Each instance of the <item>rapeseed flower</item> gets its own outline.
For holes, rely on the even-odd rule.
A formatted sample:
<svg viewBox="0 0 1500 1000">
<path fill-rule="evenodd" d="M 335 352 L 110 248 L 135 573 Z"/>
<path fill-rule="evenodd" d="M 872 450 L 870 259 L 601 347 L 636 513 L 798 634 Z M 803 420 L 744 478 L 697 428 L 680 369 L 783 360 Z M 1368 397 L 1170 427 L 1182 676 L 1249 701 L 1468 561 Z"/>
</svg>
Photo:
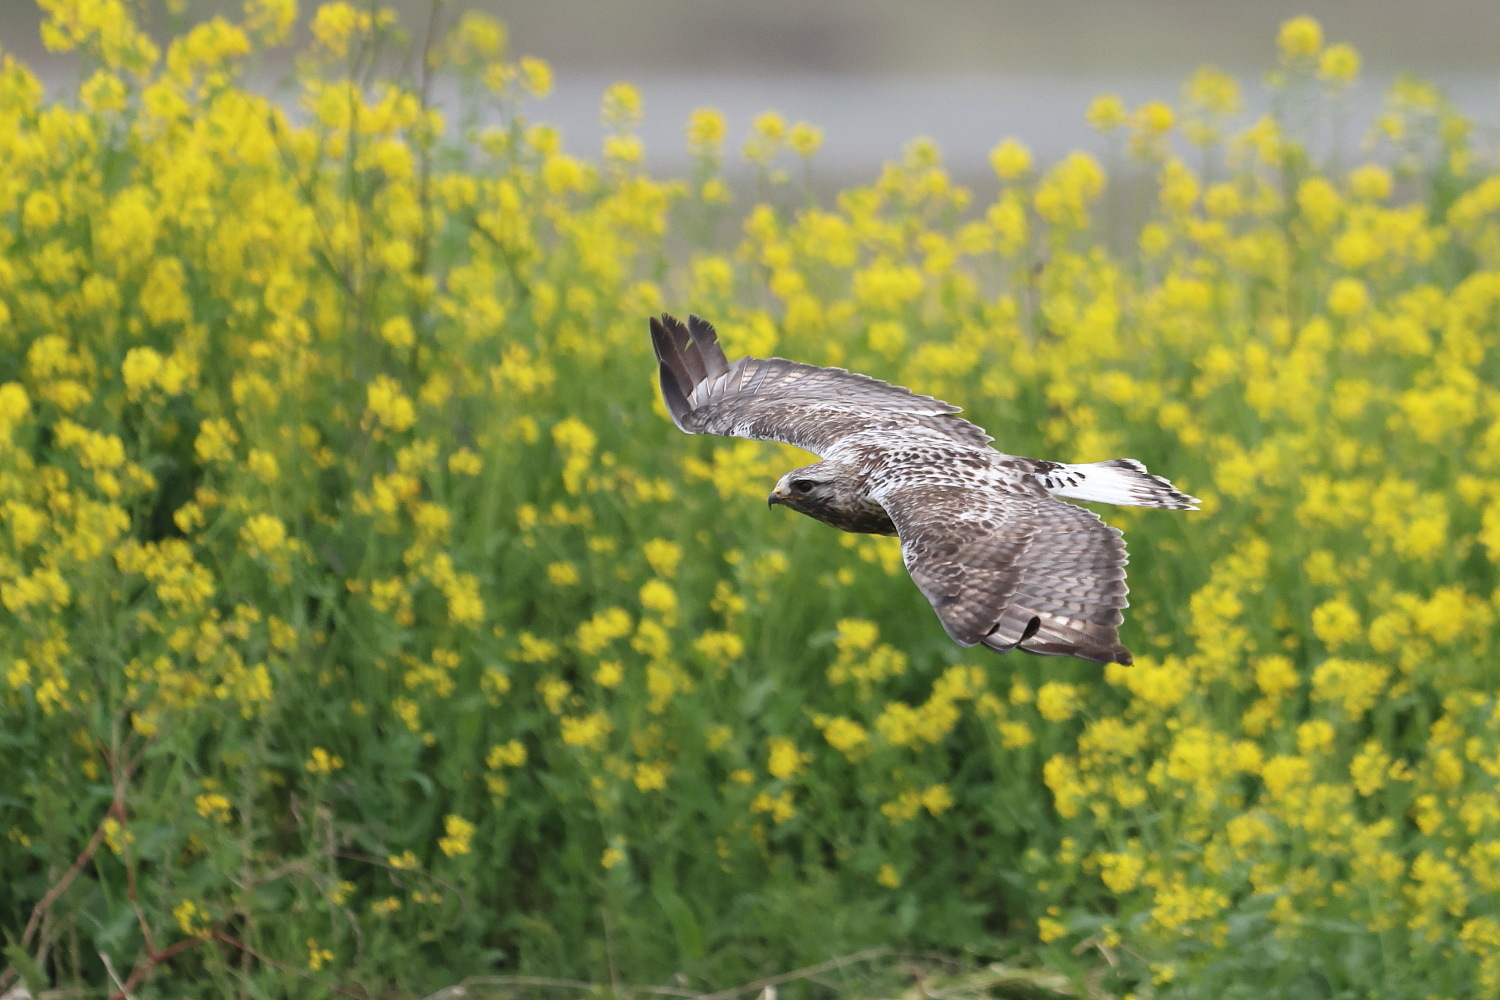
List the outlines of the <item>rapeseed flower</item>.
<svg viewBox="0 0 1500 1000">
<path fill-rule="evenodd" d="M 465 855 L 470 852 L 472 839 L 475 829 L 474 824 L 458 815 L 450 814 L 444 818 L 444 828 L 445 834 L 438 842 L 438 846 L 442 853 L 450 857 Z"/>
<path fill-rule="evenodd" d="M 1346 43 L 1336 43 L 1323 50 L 1319 59 L 1318 74 L 1320 78 L 1342 84 L 1348 84 L 1358 76 L 1361 66 L 1360 56 L 1352 46 Z"/>
<path fill-rule="evenodd" d="M 1028 174 L 1032 170 L 1033 160 L 1030 151 L 1022 144 L 1015 139 L 1007 138 L 992 150 L 990 157 L 991 166 L 1002 181 L 1014 181 Z"/>
<path fill-rule="evenodd" d="M 1102 132 L 1110 132 L 1124 125 L 1127 120 L 1127 110 L 1122 100 L 1117 95 L 1107 94 L 1094 99 L 1087 110 L 1086 118 L 1090 125 Z"/>
<path fill-rule="evenodd" d="M 1299 16 L 1283 22 L 1276 41 L 1284 62 L 1302 60 L 1309 58 L 1317 54 L 1323 47 L 1323 34 L 1322 27 L 1316 19 L 1308 16 Z"/>
</svg>

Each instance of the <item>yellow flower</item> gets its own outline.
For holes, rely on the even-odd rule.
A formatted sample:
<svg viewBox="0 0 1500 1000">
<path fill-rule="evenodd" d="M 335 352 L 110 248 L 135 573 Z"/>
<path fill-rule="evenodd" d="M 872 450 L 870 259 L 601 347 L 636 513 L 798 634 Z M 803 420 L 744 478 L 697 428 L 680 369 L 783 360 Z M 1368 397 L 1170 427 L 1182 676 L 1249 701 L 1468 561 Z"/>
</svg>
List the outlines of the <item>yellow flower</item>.
<svg viewBox="0 0 1500 1000">
<path fill-rule="evenodd" d="M 766 111 L 756 116 L 752 123 L 752 128 L 754 132 L 771 142 L 779 142 L 785 135 L 787 127 L 784 118 L 778 113 L 774 111 Z"/>
<path fill-rule="evenodd" d="M 353 43 L 372 32 L 375 23 L 370 13 L 360 10 L 345 0 L 336 0 L 321 5 L 316 12 L 311 23 L 311 31 L 316 41 L 331 57 L 340 58 L 347 56 Z"/>
<path fill-rule="evenodd" d="M 1212 216 L 1218 218 L 1228 218 L 1241 214 L 1244 210 L 1244 203 L 1239 191 L 1231 184 L 1221 182 L 1209 186 L 1203 197 L 1204 209 Z"/>
<path fill-rule="evenodd" d="M 231 804 L 229 799 L 221 793 L 215 792 L 209 792 L 198 795 L 195 800 L 196 809 L 200 816 L 228 823 L 231 812 Z"/>
<path fill-rule="evenodd" d="M 945 784 L 935 784 L 923 791 L 920 798 L 922 806 L 933 816 L 938 816 L 953 806 L 954 802 L 951 792 Z"/>
<path fill-rule="evenodd" d="M 105 842 L 110 851 L 117 855 L 123 854 L 125 847 L 135 842 L 135 834 L 124 827 L 119 820 L 113 817 L 107 817 L 102 824 Z M 226 811 L 229 805 L 226 798 L 224 804 Z M 213 807 L 216 812 L 218 803 L 214 802 Z M 227 812 L 223 814 L 227 819 Z"/>
<path fill-rule="evenodd" d="M 470 10 L 464 12 L 448 41 L 449 47 L 456 61 L 463 63 L 485 62 L 498 59 L 503 55 L 507 41 L 507 32 L 504 24 L 492 16 L 482 12 Z"/>
<path fill-rule="evenodd" d="M 772 776 L 782 780 L 790 779 L 802 770 L 806 763 L 811 761 L 811 755 L 798 752 L 795 742 L 784 737 L 774 736 L 767 739 L 769 751 L 767 770 Z"/>
<path fill-rule="evenodd" d="M 522 85 L 534 98 L 543 98 L 551 93 L 553 86 L 553 79 L 551 67 L 545 60 L 528 56 L 521 59 L 519 65 L 519 74 Z"/>
<path fill-rule="evenodd" d="M 1332 747 L 1335 734 L 1334 727 L 1325 719 L 1310 719 L 1300 724 L 1297 730 L 1297 742 L 1299 751 L 1306 756 L 1326 752 Z"/>
<path fill-rule="evenodd" d="M 1032 157 L 1028 148 L 1013 138 L 1006 138 L 990 152 L 990 163 L 998 177 L 1003 181 L 1015 180 L 1026 175 L 1032 168 Z"/>
<path fill-rule="evenodd" d="M 1138 885 L 1145 870 L 1145 859 L 1139 855 L 1131 852 L 1108 852 L 1099 857 L 1100 878 L 1111 892 L 1118 894 L 1129 892 Z"/>
<path fill-rule="evenodd" d="M 639 138 L 633 135 L 615 135 L 607 137 L 604 141 L 603 152 L 606 159 L 615 162 L 625 164 L 632 164 L 641 162 L 644 154 L 644 148 Z"/>
<path fill-rule="evenodd" d="M 187 322 L 192 319 L 192 300 L 185 287 L 186 273 L 178 258 L 167 256 L 156 259 L 150 266 L 145 283 L 140 294 L 140 305 L 146 316 L 154 323 L 162 325 Z"/>
<path fill-rule="evenodd" d="M 1187 925 L 1215 917 L 1230 904 L 1229 898 L 1222 892 L 1210 886 L 1190 886 L 1183 876 L 1177 875 L 1155 888 L 1151 919 L 1156 925 L 1167 931 L 1186 930 Z M 1162 981 L 1172 979 L 1172 974 L 1168 972 Z"/>
<path fill-rule="evenodd" d="M 334 960 L 335 956 L 331 950 L 321 947 L 316 939 L 310 937 L 305 940 L 309 953 L 308 968 L 314 971 L 319 970 Z"/>
<path fill-rule="evenodd" d="M 1087 208 L 1102 194 L 1105 184 L 1105 175 L 1097 161 L 1085 153 L 1075 152 L 1049 170 L 1039 182 L 1034 198 L 1034 203 L 1039 215 L 1056 226 L 1082 229 L 1089 223 Z"/>
<path fill-rule="evenodd" d="M 127 90 L 122 80 L 115 74 L 107 70 L 99 69 L 79 87 L 79 98 L 81 103 L 91 110 L 99 112 L 119 112 L 127 106 Z"/>
<path fill-rule="evenodd" d="M 560 561 L 549 564 L 546 571 L 548 579 L 553 586 L 560 587 L 576 586 L 581 580 L 580 574 L 575 564 L 570 561 Z"/>
<path fill-rule="evenodd" d="M 709 205 L 726 204 L 732 200 L 732 195 L 728 187 L 722 179 L 714 177 L 705 181 L 698 195 L 704 203 Z"/>
<path fill-rule="evenodd" d="M 706 630 L 693 643 L 694 648 L 708 660 L 719 665 L 725 665 L 740 658 L 744 653 L 745 647 L 744 640 L 737 634 L 720 630 Z"/>
<path fill-rule="evenodd" d="M 701 155 L 712 155 L 717 153 L 724 139 L 726 128 L 724 118 L 718 110 L 708 107 L 695 109 L 691 114 L 686 129 L 688 143 L 690 150 Z"/>
<path fill-rule="evenodd" d="M 58 222 L 61 216 L 61 208 L 56 198 L 49 191 L 39 190 L 28 194 L 22 207 L 22 222 L 28 232 L 33 235 L 51 228 Z"/>
<path fill-rule="evenodd" d="M 367 413 L 375 418 L 380 426 L 399 432 L 407 431 L 415 424 L 417 416 L 414 405 L 394 379 L 385 375 L 378 375 L 367 388 Z"/>
<path fill-rule="evenodd" d="M 241 538 L 253 553 L 269 556 L 276 556 L 291 545 L 289 541 L 285 524 L 276 516 L 264 513 L 255 515 L 248 519 L 240 531 Z"/>
<path fill-rule="evenodd" d="M 1279 655 L 1271 655 L 1255 661 L 1254 673 L 1257 686 L 1268 696 L 1279 696 L 1296 689 L 1300 682 L 1293 663 L 1289 658 Z"/>
<path fill-rule="evenodd" d="M 1316 701 L 1341 703 L 1346 716 L 1356 720 L 1375 706 L 1388 681 L 1390 674 L 1389 668 L 1378 664 L 1334 658 L 1327 660 L 1315 669 L 1312 678 L 1312 696 Z"/>
<path fill-rule="evenodd" d="M 594 655 L 616 640 L 630 634 L 634 626 L 631 616 L 621 608 L 612 607 L 596 613 L 591 619 L 579 626 L 575 633 L 574 642 L 580 651 L 586 655 Z"/>
<path fill-rule="evenodd" d="M 1315 231 L 1325 231 L 1330 228 L 1342 210 L 1343 206 L 1337 191 L 1327 179 L 1322 177 L 1314 177 L 1306 180 L 1299 187 L 1296 197 L 1298 207 L 1304 217 Z"/>
<path fill-rule="evenodd" d="M 675 622 L 678 609 L 678 597 L 671 585 L 659 579 L 648 580 L 641 588 L 639 594 L 642 607 L 647 611 L 656 615 L 664 622 L 668 624 Z"/>
<path fill-rule="evenodd" d="M 12 431 L 30 413 L 30 400 L 24 387 L 17 382 L 7 382 L 0 385 L 0 438 L 9 438 Z"/>
<path fill-rule="evenodd" d="M 1201 107 L 1205 110 L 1218 115 L 1231 115 L 1240 111 L 1242 103 L 1240 88 L 1234 77 L 1212 66 L 1200 66 L 1192 75 L 1184 87 L 1184 95 L 1188 101 Z"/>
<path fill-rule="evenodd" d="M 1039 714 L 1048 721 L 1059 722 L 1071 717 L 1081 707 L 1077 686 L 1066 682 L 1048 681 L 1037 690 L 1036 703 Z"/>
<path fill-rule="evenodd" d="M 642 101 L 639 91 L 629 83 L 615 83 L 605 93 L 602 100 L 600 119 L 604 124 L 617 128 L 630 128 L 638 124 L 642 116 Z"/>
<path fill-rule="evenodd" d="M 246 0 L 244 5 L 245 15 L 245 24 L 248 29 L 259 34 L 264 44 L 274 45 L 284 41 L 296 20 L 297 14 L 297 0 Z"/>
<path fill-rule="evenodd" d="M 314 747 L 311 751 L 309 759 L 303 765 L 309 773 L 318 774 L 328 774 L 343 767 L 343 760 L 336 755 L 330 754 L 321 747 Z"/>
<path fill-rule="evenodd" d="M 659 791 L 665 788 L 668 771 L 666 765 L 659 763 L 649 763 L 644 762 L 636 764 L 632 781 L 641 792 Z"/>
<path fill-rule="evenodd" d="M 875 311 L 894 312 L 920 297 L 924 284 L 921 272 L 914 267 L 882 260 L 873 263 L 868 267 L 855 273 L 852 282 L 855 297 L 863 305 Z"/>
<path fill-rule="evenodd" d="M 478 454 L 467 448 L 460 448 L 451 455 L 448 460 L 448 466 L 450 471 L 456 474 L 473 476 L 479 474 L 483 469 L 483 461 Z"/>
<path fill-rule="evenodd" d="M 590 466 L 598 441 L 597 435 L 588 425 L 574 417 L 567 417 L 555 424 L 552 430 L 553 441 L 564 456 L 562 479 L 569 493 L 575 494 L 580 493 L 584 476 Z"/>
<path fill-rule="evenodd" d="M 1301 61 L 1309 59 L 1320 51 L 1323 45 L 1323 34 L 1321 26 L 1317 20 L 1308 16 L 1300 16 L 1283 22 L 1276 41 L 1284 62 Z"/>
<path fill-rule="evenodd" d="M 601 661 L 594 674 L 594 681 L 602 687 L 607 688 L 613 688 L 618 686 L 624 678 L 624 665 L 618 661 Z"/>
<path fill-rule="evenodd" d="M 1192 673 L 1179 657 L 1167 657 L 1158 662 L 1153 658 L 1141 657 L 1131 669 L 1121 672 L 1119 677 L 1135 697 L 1159 709 L 1171 709 L 1184 700 L 1192 689 L 1193 681 Z"/>
<path fill-rule="evenodd" d="M 206 931 L 208 920 L 208 914 L 196 904 L 190 900 L 183 900 L 171 910 L 179 927 L 184 934 L 196 936 L 202 936 Z"/>
<path fill-rule="evenodd" d="M 1160 135 L 1170 130 L 1175 122 L 1175 114 L 1170 106 L 1160 101 L 1153 101 L 1139 107 L 1134 116 L 1136 127 L 1148 134 Z"/>
<path fill-rule="evenodd" d="M 528 757 L 525 746 L 518 740 L 512 739 L 506 743 L 493 745 L 486 756 L 486 766 L 493 770 L 505 766 L 518 767 L 524 765 Z"/>
<path fill-rule="evenodd" d="M 275 455 L 268 451 L 261 449 L 252 449 L 246 457 L 246 467 L 263 483 L 270 484 L 276 482 L 280 475 L 280 467 Z"/>
<path fill-rule="evenodd" d="M 804 159 L 808 159 L 814 156 L 823 143 L 823 131 L 805 122 L 799 121 L 792 126 L 787 139 L 789 148 L 798 156 Z"/>
<path fill-rule="evenodd" d="M 398 911 L 402 905 L 401 900 L 393 896 L 389 896 L 371 903 L 370 910 L 373 915 L 378 916 L 387 916 L 392 913 Z"/>
<path fill-rule="evenodd" d="M 682 556 L 682 547 L 676 543 L 663 538 L 654 538 L 645 543 L 643 551 L 649 564 L 655 573 L 666 578 L 671 578 L 675 575 Z"/>
<path fill-rule="evenodd" d="M 751 811 L 757 813 L 769 813 L 775 823 L 782 824 L 796 817 L 798 811 L 795 805 L 794 798 L 790 790 L 785 790 L 773 796 L 768 791 L 762 790 L 750 804 Z"/>
<path fill-rule="evenodd" d="M 1369 303 L 1369 296 L 1365 285 L 1355 278 L 1341 278 L 1335 281 L 1328 295 L 1328 307 L 1330 312 L 1337 316 L 1348 317 L 1364 311 Z"/>
<path fill-rule="evenodd" d="M 415 342 L 415 334 L 409 319 L 403 315 L 398 315 L 390 318 L 381 325 L 380 332 L 381 337 L 394 348 L 401 349 L 410 348 Z"/>
<path fill-rule="evenodd" d="M 1032 744 L 1036 739 L 1035 735 L 1030 728 L 1023 722 L 1008 720 L 1002 720 L 995 725 L 1001 738 L 1002 745 L 1009 749 L 1018 749 Z"/>
<path fill-rule="evenodd" d="M 1318 76 L 1323 79 L 1340 83 L 1351 83 L 1359 74 L 1361 62 L 1358 52 L 1348 43 L 1337 43 L 1324 50 L 1319 61 Z"/>
<path fill-rule="evenodd" d="M 595 712 L 583 717 L 562 717 L 559 722 L 563 742 L 569 745 L 585 747 L 596 750 L 602 749 L 605 740 L 613 728 L 613 724 L 604 712 Z"/>
<path fill-rule="evenodd" d="M 787 125 L 784 118 L 776 111 L 765 111 L 752 120 L 751 134 L 744 146 L 742 152 L 745 159 L 764 166 L 777 156 L 782 149 L 787 137 Z"/>
<path fill-rule="evenodd" d="M 837 717 L 827 721 L 822 727 L 825 738 L 829 744 L 848 757 L 868 742 L 868 732 L 862 725 L 845 717 Z"/>
<path fill-rule="evenodd" d="M 1098 131 L 1106 133 L 1114 130 L 1124 125 L 1127 119 L 1126 107 L 1121 99 L 1113 94 L 1105 94 L 1097 97 L 1092 101 L 1086 113 L 1087 122 Z"/>
<path fill-rule="evenodd" d="M 1389 198 L 1393 184 L 1390 172 L 1382 166 L 1371 164 L 1366 164 L 1352 170 L 1348 178 L 1348 185 L 1351 193 L 1360 198 L 1379 201 Z"/>
<path fill-rule="evenodd" d="M 444 818 L 445 836 L 439 839 L 438 847 L 445 855 L 452 857 L 470 853 L 472 836 L 475 831 L 474 824 L 458 815 L 450 814 Z"/>
<path fill-rule="evenodd" d="M 1340 597 L 1322 603 L 1313 610 L 1311 619 L 1314 632 L 1329 649 L 1336 649 L 1363 636 L 1364 631 L 1359 615 L 1347 601 Z"/>
</svg>

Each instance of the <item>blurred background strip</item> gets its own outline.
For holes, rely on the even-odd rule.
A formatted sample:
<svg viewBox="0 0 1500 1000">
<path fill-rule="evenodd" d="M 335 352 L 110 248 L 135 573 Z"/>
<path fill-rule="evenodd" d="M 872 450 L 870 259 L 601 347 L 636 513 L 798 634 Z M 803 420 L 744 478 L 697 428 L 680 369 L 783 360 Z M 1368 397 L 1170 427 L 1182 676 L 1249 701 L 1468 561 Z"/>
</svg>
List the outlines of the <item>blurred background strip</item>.
<svg viewBox="0 0 1500 1000">
<path fill-rule="evenodd" d="M 1001 137 L 1017 136 L 1045 163 L 1075 148 L 1098 148 L 1103 144 L 1083 118 L 1090 99 L 1102 92 L 1118 93 L 1130 107 L 1151 100 L 1175 101 L 1189 72 L 1207 63 L 1239 76 L 1246 89 L 1246 120 L 1266 110 L 1258 73 L 1275 58 L 1272 43 L 1280 22 L 1299 13 L 1318 17 L 1332 38 L 1351 43 L 1365 61 L 1361 81 L 1348 100 L 1349 121 L 1369 122 L 1398 73 L 1410 72 L 1434 81 L 1483 132 L 1500 129 L 1500 3 L 1469 0 L 1323 0 L 1319 2 L 1218 0 L 946 0 L 918 3 L 889 0 L 762 0 L 753 4 L 683 0 L 552 0 L 546 3 L 454 3 L 445 17 L 470 8 L 497 14 L 510 28 L 510 53 L 540 56 L 554 67 L 555 91 L 529 113 L 562 129 L 566 147 L 578 154 L 597 153 L 606 131 L 598 122 L 599 96 L 617 79 L 635 83 L 645 99 L 645 164 L 654 173 L 678 173 L 690 163 L 681 128 L 694 108 L 713 105 L 728 118 L 731 147 L 747 135 L 753 116 L 770 108 L 825 130 L 817 167 L 820 185 L 869 179 L 916 135 L 934 139 L 955 176 L 966 181 L 988 174 L 987 154 Z M 73 82 L 71 62 L 43 51 L 37 39 L 38 11 L 20 0 L 0 7 L 0 47 L 19 56 L 55 86 Z M 238 0 L 146 0 L 139 6 L 162 39 L 184 20 L 237 15 Z M 429 6 L 422 0 L 395 0 L 402 22 L 419 32 Z M 290 67 L 268 67 L 263 78 L 268 90 Z M 1341 144 L 1355 150 L 1364 136 L 1351 133 Z M 730 173 L 748 173 L 743 162 L 731 157 Z"/>
</svg>

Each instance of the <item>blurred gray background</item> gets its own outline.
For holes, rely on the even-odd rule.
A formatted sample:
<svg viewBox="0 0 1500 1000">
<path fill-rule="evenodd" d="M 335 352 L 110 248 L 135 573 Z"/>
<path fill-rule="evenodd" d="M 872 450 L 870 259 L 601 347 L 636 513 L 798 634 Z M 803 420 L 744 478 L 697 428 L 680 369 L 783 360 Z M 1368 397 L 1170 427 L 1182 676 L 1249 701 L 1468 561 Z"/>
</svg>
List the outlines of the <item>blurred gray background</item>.
<svg viewBox="0 0 1500 1000">
<path fill-rule="evenodd" d="M 1184 77 L 1208 62 L 1237 74 L 1246 91 L 1246 121 L 1266 105 L 1260 75 L 1276 63 L 1275 35 L 1282 20 L 1305 12 L 1321 20 L 1328 42 L 1348 41 L 1364 56 L 1364 77 L 1350 100 L 1350 121 L 1367 123 L 1397 73 L 1410 70 L 1435 81 L 1488 132 L 1500 125 L 1500 0 L 1049 0 L 1040 3 L 1017 0 L 758 0 L 736 3 L 687 0 L 535 0 L 510 3 L 447 1 L 441 11 L 450 23 L 462 9 L 481 9 L 501 17 L 510 28 L 510 54 L 544 57 L 554 68 L 554 94 L 529 108 L 529 118 L 560 125 L 570 151 L 593 155 L 604 133 L 597 120 L 600 93 L 616 79 L 636 82 L 645 97 L 646 117 L 641 132 L 651 170 L 676 171 L 688 163 L 682 128 L 692 108 L 717 106 L 729 119 L 730 166 L 755 114 L 768 108 L 822 127 L 826 136 L 817 171 L 823 182 L 866 179 L 918 134 L 935 138 L 955 174 L 971 178 L 987 172 L 987 153 L 1000 138 L 1015 135 L 1046 161 L 1077 147 L 1098 149 L 1102 144 L 1083 121 L 1088 102 L 1099 92 L 1116 92 L 1130 104 L 1178 97 Z M 67 62 L 43 53 L 35 35 L 39 16 L 28 0 L 0 0 L 0 46 L 42 70 L 50 85 L 65 86 L 75 77 Z M 189 21 L 239 10 L 237 0 L 188 0 L 184 16 Z M 161 36 L 172 22 L 164 0 L 138 0 L 137 5 Z M 406 24 L 419 35 L 429 8 L 424 0 L 395 0 Z M 1356 148 L 1360 128 L 1351 126 L 1345 148 Z M 314 7 L 303 0 L 304 22 Z"/>
</svg>

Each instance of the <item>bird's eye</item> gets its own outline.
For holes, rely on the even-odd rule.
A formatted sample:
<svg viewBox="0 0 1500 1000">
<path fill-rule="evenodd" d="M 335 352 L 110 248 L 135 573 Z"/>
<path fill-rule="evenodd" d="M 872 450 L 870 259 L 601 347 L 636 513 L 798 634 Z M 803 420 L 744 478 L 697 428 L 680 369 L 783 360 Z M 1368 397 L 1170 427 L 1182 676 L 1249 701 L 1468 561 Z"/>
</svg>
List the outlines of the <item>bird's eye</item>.
<svg viewBox="0 0 1500 1000">
<path fill-rule="evenodd" d="M 791 484 L 792 489 L 798 493 L 803 494 L 807 494 L 811 492 L 815 484 L 811 480 L 803 479 L 793 480 Z"/>
</svg>

